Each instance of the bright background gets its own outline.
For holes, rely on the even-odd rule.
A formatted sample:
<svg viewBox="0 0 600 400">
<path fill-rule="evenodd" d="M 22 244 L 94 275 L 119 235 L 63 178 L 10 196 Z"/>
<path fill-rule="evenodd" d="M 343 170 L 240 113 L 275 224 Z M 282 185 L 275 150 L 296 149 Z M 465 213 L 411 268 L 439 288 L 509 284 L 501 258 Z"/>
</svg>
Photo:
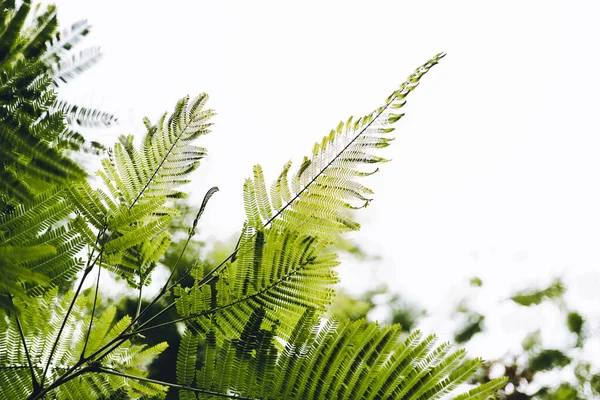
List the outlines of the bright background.
<svg viewBox="0 0 600 400">
<path fill-rule="evenodd" d="M 66 87 L 65 96 L 76 102 L 117 112 L 122 124 L 117 129 L 100 133 L 101 141 L 110 145 L 120 133 L 143 133 L 142 116 L 156 120 L 162 112 L 172 109 L 177 99 L 204 91 L 211 95 L 210 106 L 218 111 L 213 133 L 201 143 L 211 151 L 190 189 L 197 204 L 211 185 L 220 187 L 202 219 L 202 238 L 224 240 L 242 227 L 243 215 L 241 188 L 254 163 L 262 163 L 269 183 L 289 158 L 298 162 L 324 134 L 350 115 L 361 116 L 376 108 L 418 66 L 440 51 L 449 53 L 408 98 L 405 116 L 397 126 L 398 139 L 383 154 L 393 160 L 367 183 L 376 193 L 376 201 L 356 215 L 364 228 L 353 236 L 371 253 L 382 255 L 382 261 L 369 264 L 350 262 L 340 269 L 344 286 L 357 293 L 383 283 L 427 308 L 432 317 L 423 322 L 424 329 L 450 339 L 451 326 L 443 322 L 474 274 L 484 280 L 473 307 L 485 314 L 489 335 L 473 340 L 471 352 L 484 357 L 499 357 L 510 348 L 517 349 L 524 333 L 542 321 L 549 327 L 546 340 L 564 341 L 551 330 L 556 310 L 539 306 L 537 320 L 506 299 L 516 290 L 548 283 L 558 275 L 568 284 L 568 301 L 578 310 L 592 317 L 600 315 L 600 125 L 599 121 L 600 61 L 598 50 L 600 3 L 596 1 L 474 1 L 306 2 L 296 3 L 175 1 L 171 2 L 95 1 L 57 1 L 62 25 L 86 17 L 95 27 L 85 45 L 100 45 L 105 55 L 98 65 Z M 589 354 L 600 354 L 598 340 Z"/>
</svg>

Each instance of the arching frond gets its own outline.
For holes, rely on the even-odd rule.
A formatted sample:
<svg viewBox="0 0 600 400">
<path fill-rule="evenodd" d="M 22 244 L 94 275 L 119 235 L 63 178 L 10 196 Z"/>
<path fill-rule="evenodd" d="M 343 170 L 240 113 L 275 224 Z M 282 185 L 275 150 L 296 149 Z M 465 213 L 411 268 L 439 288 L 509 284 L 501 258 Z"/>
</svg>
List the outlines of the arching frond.
<svg viewBox="0 0 600 400">
<path fill-rule="evenodd" d="M 61 298 L 55 289 L 43 296 L 32 298 L 25 302 L 15 300 L 16 307 L 21 310 L 20 317 L 0 315 L 0 349 L 0 379 L 3 383 L 0 387 L 0 398 L 13 399 L 25 399 L 34 391 L 29 359 L 33 368 L 33 375 L 39 383 L 51 350 L 68 307 L 73 297 L 72 292 Z M 51 392 L 54 399 L 90 399 L 107 398 L 117 391 L 125 389 L 129 398 L 139 398 L 145 395 L 163 396 L 166 388 L 159 385 L 140 384 L 114 375 L 91 373 L 99 366 L 114 368 L 135 376 L 146 377 L 145 367 L 152 359 L 165 350 L 168 345 L 164 342 L 149 348 L 126 341 L 100 361 L 92 360 L 75 368 L 80 372 L 79 378 L 70 380 L 59 386 Z M 85 347 L 85 356 L 92 354 L 118 335 L 128 324 L 131 318 L 127 316 L 114 323 L 115 307 L 109 307 L 101 317 L 94 320 L 90 337 L 86 343 L 86 330 L 89 325 L 90 317 L 85 315 L 86 296 L 79 296 L 76 301 L 58 341 L 46 378 L 49 385 L 72 367 L 76 366 Z"/>
<path fill-rule="evenodd" d="M 82 50 L 79 52 L 71 55 L 70 58 L 62 60 L 52 66 L 53 70 L 52 74 L 56 82 L 66 83 L 73 79 L 97 63 L 101 57 L 100 48 L 94 47 Z"/>
<path fill-rule="evenodd" d="M 314 310 L 308 309 L 294 329 L 294 334 L 281 350 L 276 338 L 277 327 L 265 328 L 264 311 L 254 312 L 238 338 L 218 344 L 211 332 L 207 336 L 204 362 L 195 362 L 199 368 L 193 386 L 225 394 L 233 394 L 246 398 L 259 399 L 439 399 L 466 381 L 472 372 L 481 364 L 481 360 L 468 360 L 463 350 L 451 352 L 448 343 L 436 346 L 434 336 L 424 337 L 417 330 L 402 341 L 400 326 L 382 327 L 362 321 L 342 322 L 331 320 L 320 322 L 316 320 Z M 499 379 L 471 391 L 459 398 L 484 399 L 504 384 L 505 379 Z M 193 334 L 187 332 L 179 352 L 187 354 L 188 363 L 194 362 L 194 357 L 190 357 Z M 180 383 L 187 386 L 191 383 L 188 375 L 178 377 Z M 210 398 L 200 393 L 197 398 Z"/>
<path fill-rule="evenodd" d="M 399 112 L 405 103 L 405 98 L 418 84 L 422 76 L 438 63 L 445 54 L 438 54 L 419 68 L 395 91 L 386 99 L 385 104 L 369 114 L 356 120 L 350 117 L 346 122 L 342 122 L 320 142 L 315 144 L 310 157 L 305 157 L 296 173 L 289 177 L 291 162 L 285 165 L 283 171 L 267 191 L 260 166 L 255 166 L 253 179 L 246 180 L 244 187 L 244 201 L 249 225 L 260 230 L 264 224 L 271 224 L 278 229 L 293 229 L 308 235 L 323 237 L 331 240 L 340 233 L 358 229 L 359 225 L 345 215 L 344 210 L 365 207 L 369 202 L 370 190 L 358 182 L 356 178 L 375 172 L 362 169 L 366 165 L 387 161 L 371 152 L 376 149 L 388 146 L 393 139 L 390 134 L 394 129 L 391 125 L 396 122 L 404 115 Z"/>
</svg>

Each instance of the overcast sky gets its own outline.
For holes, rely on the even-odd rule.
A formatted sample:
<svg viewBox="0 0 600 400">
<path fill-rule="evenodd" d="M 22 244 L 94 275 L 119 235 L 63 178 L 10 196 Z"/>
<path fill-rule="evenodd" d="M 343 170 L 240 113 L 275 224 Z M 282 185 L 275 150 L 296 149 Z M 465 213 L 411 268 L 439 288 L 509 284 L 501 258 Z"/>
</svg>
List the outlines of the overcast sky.
<svg viewBox="0 0 600 400">
<path fill-rule="evenodd" d="M 269 182 L 291 158 L 296 165 L 318 139 L 350 115 L 361 116 L 379 106 L 415 68 L 442 50 L 448 54 L 422 81 L 408 99 L 405 118 L 397 125 L 397 139 L 383 154 L 393 160 L 366 184 L 375 190 L 375 201 L 357 215 L 364 228 L 354 236 L 369 251 L 383 256 L 382 262 L 368 266 L 352 263 L 342 269 L 342 279 L 353 291 L 364 290 L 383 282 L 427 307 L 431 313 L 445 312 L 473 274 L 485 282 L 475 307 L 494 316 L 487 325 L 502 332 L 514 348 L 523 336 L 506 329 L 511 320 L 528 327 L 529 318 L 505 299 L 516 289 L 548 283 L 555 275 L 564 277 L 570 288 L 569 302 L 591 314 L 600 305 L 600 131 L 599 127 L 600 59 L 598 49 L 600 4 L 596 1 L 461 1 L 285 2 L 169 1 L 97 1 L 57 1 L 63 25 L 86 17 L 95 27 L 86 44 L 101 46 L 105 55 L 99 64 L 67 87 L 64 96 L 82 103 L 118 112 L 122 126 L 101 135 L 107 145 L 120 133 L 143 133 L 142 116 L 154 119 L 173 107 L 178 98 L 206 91 L 211 95 L 210 106 L 218 111 L 213 133 L 201 142 L 211 152 L 190 188 L 196 203 L 213 184 L 220 187 L 203 218 L 202 236 L 223 239 L 240 229 L 243 220 L 242 185 L 255 163 L 262 163 Z M 476 348 L 486 357 L 505 352 L 482 344 Z M 554 311 L 540 308 L 541 319 L 551 319 Z M 434 332 L 446 329 L 433 324 Z"/>
</svg>

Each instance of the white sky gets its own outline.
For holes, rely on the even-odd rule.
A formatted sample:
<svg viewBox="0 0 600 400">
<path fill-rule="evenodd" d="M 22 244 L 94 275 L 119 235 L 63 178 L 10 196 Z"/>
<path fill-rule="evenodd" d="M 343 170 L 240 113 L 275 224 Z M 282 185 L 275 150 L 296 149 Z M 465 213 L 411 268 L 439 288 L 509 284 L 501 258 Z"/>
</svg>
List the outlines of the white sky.
<svg viewBox="0 0 600 400">
<path fill-rule="evenodd" d="M 103 134 L 106 145 L 112 143 L 118 133 L 142 132 L 141 118 L 147 114 L 153 121 L 164 111 L 171 110 L 179 97 L 206 91 L 211 95 L 210 106 L 218 111 L 213 133 L 202 142 L 211 151 L 190 189 L 196 203 L 213 184 L 220 187 L 203 218 L 203 236 L 224 239 L 242 226 L 243 212 L 241 191 L 244 178 L 250 176 L 253 163 L 261 163 L 270 182 L 289 158 L 297 163 L 325 133 L 350 115 L 361 116 L 376 108 L 418 66 L 440 51 L 449 53 L 409 97 L 405 117 L 397 126 L 398 139 L 384 153 L 392 160 L 367 184 L 376 191 L 376 200 L 358 216 L 364 227 L 355 237 L 384 259 L 375 267 L 355 264 L 342 268 L 342 280 L 353 290 L 366 289 L 382 282 L 426 306 L 431 313 L 446 313 L 470 276 L 479 275 L 485 284 L 475 307 L 496 316 L 487 323 L 516 347 L 532 321 L 505 299 L 516 289 L 548 282 L 559 273 L 570 284 L 570 303 L 591 314 L 600 315 L 600 156 L 599 114 L 600 60 L 598 53 L 600 3 L 596 1 L 447 1 L 299 2 L 295 3 L 175 1 L 171 2 L 99 1 L 57 1 L 62 24 L 86 17 L 95 27 L 86 45 L 100 45 L 105 55 L 99 64 L 67 87 L 64 95 L 78 102 L 117 111 L 123 124 L 113 132 Z M 486 344 L 475 347 L 483 357 L 503 354 L 505 348 Z M 524 326 L 522 332 L 509 332 L 510 320 Z M 540 318 L 551 319 L 552 311 L 539 310 Z M 443 333 L 448 329 L 432 323 L 431 330 Z"/>
</svg>

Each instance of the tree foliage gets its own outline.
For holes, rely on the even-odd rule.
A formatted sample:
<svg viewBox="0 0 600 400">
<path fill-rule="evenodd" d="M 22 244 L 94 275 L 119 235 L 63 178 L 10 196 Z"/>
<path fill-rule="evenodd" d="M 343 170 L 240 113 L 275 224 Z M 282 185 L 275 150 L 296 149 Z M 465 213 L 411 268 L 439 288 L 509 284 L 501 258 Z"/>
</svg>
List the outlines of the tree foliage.
<svg viewBox="0 0 600 400">
<path fill-rule="evenodd" d="M 360 182 L 376 171 L 369 165 L 386 161 L 375 150 L 388 146 L 406 98 L 424 76 L 444 56 L 440 53 L 421 66 L 377 109 L 363 117 L 342 122 L 313 147 L 312 153 L 293 172 L 289 161 L 277 179 L 267 188 L 260 165 L 242 187 L 246 217 L 237 246 L 231 254 L 208 271 L 200 258 L 188 266 L 180 263 L 208 202 L 218 188 L 209 189 L 187 233 L 184 245 L 159 293 L 148 303 L 143 303 L 143 292 L 172 241 L 170 229 L 179 212 L 178 201 L 186 196 L 182 188 L 207 152 L 196 142 L 209 131 L 214 112 L 206 107 L 208 96 L 186 97 L 155 123 L 145 120 L 146 133 L 137 147 L 132 136 L 121 136 L 102 161 L 100 189 L 91 186 L 83 169 L 65 155 L 80 142 L 69 129 L 72 124 L 91 125 L 113 121 L 109 114 L 82 109 L 57 100 L 55 88 L 94 63 L 99 53 L 93 50 L 66 56 L 89 29 L 84 21 L 57 36 L 53 6 L 25 23 L 32 8 L 27 0 L 18 6 L 5 0 L 1 6 L 10 10 L 3 19 L 0 53 L 2 60 L 3 124 L 0 139 L 7 161 L 3 163 L 0 197 L 6 208 L 0 220 L 0 244 L 3 306 L 0 364 L 1 398 L 117 398 L 164 397 L 168 386 L 183 399 L 225 397 L 261 399 L 308 398 L 439 398 L 462 384 L 481 366 L 481 359 L 468 359 L 463 350 L 452 351 L 448 343 L 435 346 L 435 337 L 414 332 L 402 339 L 400 326 L 382 327 L 362 321 L 351 322 L 323 317 L 335 295 L 337 255 L 331 251 L 340 234 L 360 228 L 346 211 L 367 206 L 372 192 Z M 177 383 L 158 381 L 147 376 L 147 366 L 168 344 L 142 345 L 147 334 L 179 322 L 185 327 L 175 366 Z M 101 269 L 123 279 L 138 292 L 135 312 L 115 319 L 116 308 L 98 303 Z M 457 398 L 483 399 L 505 384 L 500 378 L 474 388 Z M 83 282 L 94 277 L 95 288 L 83 296 Z M 74 288 L 71 282 L 77 272 L 82 278 Z M 175 310 L 179 316 L 160 321 Z"/>
</svg>

